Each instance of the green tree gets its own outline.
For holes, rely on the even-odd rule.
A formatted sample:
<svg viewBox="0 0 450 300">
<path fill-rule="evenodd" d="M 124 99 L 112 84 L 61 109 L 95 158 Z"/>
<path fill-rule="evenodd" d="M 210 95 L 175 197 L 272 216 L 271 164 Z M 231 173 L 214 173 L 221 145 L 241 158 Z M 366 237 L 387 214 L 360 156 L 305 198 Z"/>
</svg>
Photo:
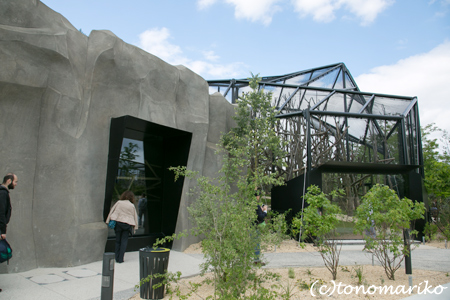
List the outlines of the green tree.
<svg viewBox="0 0 450 300">
<path fill-rule="evenodd" d="M 270 106 L 271 95 L 258 90 L 259 76 L 254 76 L 249 80 L 252 91 L 243 95 L 238 101 L 235 118 L 237 127 L 222 137 L 219 152 L 223 157 L 223 167 L 216 178 L 203 177 L 183 167 L 170 168 L 175 172 L 176 177 L 183 176 L 196 179 L 197 185 L 191 192 L 197 197 L 188 210 L 194 222 L 193 234 L 203 236 L 202 245 L 205 261 L 202 267 L 202 273 L 212 271 L 214 275 L 213 283 L 215 290 L 214 299 L 236 299 L 244 297 L 244 293 L 251 293 L 253 298 L 262 299 L 271 293 L 262 284 L 264 277 L 271 274 L 256 272 L 258 265 L 253 264 L 256 258 L 255 249 L 259 243 L 264 244 L 274 240 L 272 235 L 285 228 L 284 217 L 275 217 L 264 226 L 255 226 L 257 201 L 254 188 L 261 188 L 265 195 L 264 188 L 285 183 L 283 179 L 271 166 L 283 167 L 283 158 L 286 154 L 279 150 L 281 142 L 274 131 L 276 109 Z"/>
<path fill-rule="evenodd" d="M 438 129 L 434 124 L 430 124 L 423 128 L 422 129 L 422 138 L 425 176 L 425 185 L 429 194 L 430 194 L 432 198 L 446 198 L 450 197 L 450 186 L 448 183 L 450 179 L 450 156 L 448 148 L 450 140 L 448 133 L 444 130 Z M 442 132 L 440 140 L 444 147 L 441 147 L 437 135 Z"/>
<path fill-rule="evenodd" d="M 422 129 L 423 152 L 425 177 L 424 183 L 429 195 L 431 211 L 434 223 L 438 227 L 440 231 L 448 240 L 450 237 L 445 233 L 450 232 L 450 151 L 449 147 L 450 143 L 450 137 L 448 132 L 437 127 L 433 124 L 429 124 Z"/>
<path fill-rule="evenodd" d="M 336 215 L 341 214 L 341 209 L 335 204 L 331 203 L 328 197 L 334 197 L 345 194 L 343 190 L 332 191 L 329 195 L 322 192 L 319 187 L 313 185 L 307 188 L 307 192 L 304 197 L 308 205 L 303 212 L 303 220 L 300 214 L 293 218 L 292 225 L 294 235 L 300 233 L 303 239 L 307 238 L 315 240 L 315 245 L 317 246 L 325 265 L 332 275 L 334 281 L 336 279 L 339 263 L 339 255 L 343 244 L 336 239 L 338 235 L 336 228 L 339 221 Z"/>
<path fill-rule="evenodd" d="M 234 119 L 238 125 L 228 133 L 223 135 L 221 139 L 222 148 L 226 154 L 223 171 L 229 180 L 237 180 L 240 185 L 240 189 L 245 190 L 249 183 L 254 184 L 253 189 L 257 187 L 261 188 L 284 184 L 284 178 L 275 170 L 280 170 L 286 167 L 284 160 L 286 156 L 281 138 L 276 133 L 275 128 L 278 121 L 276 118 L 277 112 L 276 108 L 271 106 L 272 93 L 267 93 L 262 89 L 258 90 L 258 83 L 261 79 L 256 75 L 252 75 L 250 82 L 251 92 L 243 94 L 237 101 L 236 115 Z"/>
<path fill-rule="evenodd" d="M 367 194 L 362 197 L 362 204 L 356 209 L 356 218 L 355 231 L 359 234 L 364 234 L 364 238 L 366 242 L 365 249 L 374 254 L 384 268 L 386 274 L 389 279 L 394 280 L 396 271 L 400 266 L 406 255 L 409 255 L 407 247 L 404 247 L 403 230 L 410 228 L 410 224 L 415 220 L 424 218 L 425 208 L 424 203 L 414 202 L 407 198 L 400 199 L 396 193 L 386 185 L 377 184 L 371 188 Z M 375 234 L 366 234 L 373 229 L 375 230 Z M 418 232 L 412 231 L 412 235 Z"/>
</svg>

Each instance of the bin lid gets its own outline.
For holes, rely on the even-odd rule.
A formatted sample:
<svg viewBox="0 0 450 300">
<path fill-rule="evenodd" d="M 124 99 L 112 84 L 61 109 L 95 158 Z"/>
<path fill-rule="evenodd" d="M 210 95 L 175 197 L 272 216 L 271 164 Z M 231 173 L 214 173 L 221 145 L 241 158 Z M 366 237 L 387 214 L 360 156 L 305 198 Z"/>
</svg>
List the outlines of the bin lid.
<svg viewBox="0 0 450 300">
<path fill-rule="evenodd" d="M 161 247 L 155 248 L 151 247 L 147 246 L 148 247 L 141 248 L 140 251 L 145 252 L 168 252 L 171 250 L 168 248 L 159 248 Z"/>
</svg>

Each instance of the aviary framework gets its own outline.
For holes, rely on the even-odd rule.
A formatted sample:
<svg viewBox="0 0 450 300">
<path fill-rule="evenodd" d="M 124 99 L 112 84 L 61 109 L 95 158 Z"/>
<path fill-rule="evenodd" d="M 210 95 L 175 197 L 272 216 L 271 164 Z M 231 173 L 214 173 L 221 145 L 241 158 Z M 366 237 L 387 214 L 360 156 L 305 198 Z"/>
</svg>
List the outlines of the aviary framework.
<svg viewBox="0 0 450 300">
<path fill-rule="evenodd" d="M 353 210 L 358 205 L 359 197 L 365 193 L 367 187 L 379 182 L 387 184 L 398 191 L 401 196 L 413 193 L 408 186 L 409 179 L 403 175 L 414 173 L 416 177 L 423 177 L 423 162 L 418 103 L 418 99 L 414 97 L 391 95 L 360 91 L 355 81 L 343 62 L 284 75 L 262 77 L 258 87 L 272 93 L 272 104 L 278 111 L 278 124 L 276 130 L 287 143 L 286 150 L 288 154 L 285 160 L 288 166 L 281 171 L 288 182 L 301 176 L 304 180 L 303 189 L 310 184 L 317 184 L 328 189 L 339 187 L 346 189 L 348 197 L 346 201 L 355 202 L 347 205 Z M 248 79 L 209 80 L 210 93 L 219 92 L 232 103 L 236 103 L 242 94 L 250 91 Z M 322 174 L 338 174 L 327 179 L 322 181 Z"/>
</svg>

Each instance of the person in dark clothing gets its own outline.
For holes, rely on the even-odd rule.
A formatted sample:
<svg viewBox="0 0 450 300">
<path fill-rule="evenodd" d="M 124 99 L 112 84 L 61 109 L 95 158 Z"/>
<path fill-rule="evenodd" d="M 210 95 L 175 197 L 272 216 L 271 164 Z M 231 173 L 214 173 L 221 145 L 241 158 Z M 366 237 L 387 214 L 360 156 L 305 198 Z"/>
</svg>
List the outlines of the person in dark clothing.
<svg viewBox="0 0 450 300">
<path fill-rule="evenodd" d="M 256 210 L 257 216 L 256 224 L 258 225 L 264 222 L 265 222 L 265 218 L 267 215 L 267 206 L 263 204 L 262 206 L 258 205 Z"/>
<path fill-rule="evenodd" d="M 145 220 L 146 218 L 146 213 L 145 215 L 147 208 L 147 200 L 146 195 L 144 192 L 138 202 L 138 207 L 139 211 L 138 220 L 139 226 L 140 228 L 143 224 L 142 220 L 144 216 Z M 147 220 L 144 221 L 147 223 Z"/>
<path fill-rule="evenodd" d="M 7 225 L 10 220 L 12 209 L 9 193 L 10 190 L 14 189 L 18 182 L 17 177 L 15 174 L 10 173 L 5 176 L 1 185 L 0 186 L 0 239 L 6 239 Z"/>
<path fill-rule="evenodd" d="M 261 253 L 260 246 L 260 241 L 259 231 L 258 227 L 266 225 L 265 224 L 265 218 L 267 215 L 267 206 L 263 204 L 262 206 L 258 205 L 257 206 L 256 212 L 257 216 L 255 223 L 257 227 L 257 235 L 256 237 L 258 240 L 255 250 L 255 259 L 254 263 L 257 264 L 265 265 L 264 263 L 260 261 L 260 251 Z M 260 199 L 260 194 L 258 189 L 255 193 L 255 196 L 258 202 Z"/>
<path fill-rule="evenodd" d="M 16 187 L 18 180 L 16 175 L 12 173 L 9 173 L 3 178 L 3 182 L 0 186 L 0 239 L 6 239 L 7 225 L 10 220 L 12 209 L 10 197 L 9 192 Z M 0 293 L 2 290 L 0 288 Z"/>
</svg>

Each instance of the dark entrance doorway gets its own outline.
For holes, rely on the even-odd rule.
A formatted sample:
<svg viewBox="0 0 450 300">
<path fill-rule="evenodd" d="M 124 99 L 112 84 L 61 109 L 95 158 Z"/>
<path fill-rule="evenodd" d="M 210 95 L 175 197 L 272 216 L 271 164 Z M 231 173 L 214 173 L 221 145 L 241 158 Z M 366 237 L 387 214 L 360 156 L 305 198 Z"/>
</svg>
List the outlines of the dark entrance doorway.
<svg viewBox="0 0 450 300">
<path fill-rule="evenodd" d="M 104 207 L 104 219 L 105 221 L 111 208 L 125 190 L 132 190 L 136 197 L 136 210 L 139 216 L 139 226 L 135 235 L 129 238 L 127 251 L 135 251 L 143 247 L 152 245 L 157 239 L 174 233 L 176 225 L 183 184 L 182 180 L 174 181 L 174 174 L 167 169 L 172 166 L 187 165 L 192 134 L 188 132 L 157 124 L 129 116 L 111 119 L 109 152 Z M 115 235 L 114 230 L 109 229 L 106 251 L 114 252 Z"/>
</svg>

